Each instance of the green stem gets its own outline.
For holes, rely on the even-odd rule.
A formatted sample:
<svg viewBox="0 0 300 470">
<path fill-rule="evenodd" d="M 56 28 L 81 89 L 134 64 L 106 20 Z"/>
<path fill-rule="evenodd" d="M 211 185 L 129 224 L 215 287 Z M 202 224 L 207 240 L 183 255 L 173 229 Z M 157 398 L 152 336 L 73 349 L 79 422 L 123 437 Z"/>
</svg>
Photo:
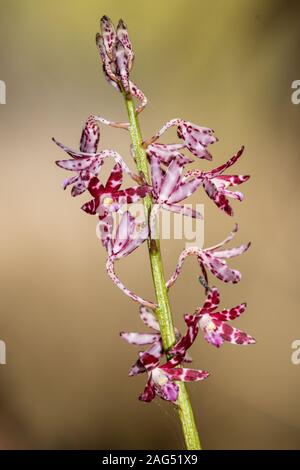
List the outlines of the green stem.
<svg viewBox="0 0 300 470">
<path fill-rule="evenodd" d="M 164 350 L 167 351 L 174 345 L 176 339 L 168 295 L 168 292 L 166 288 L 159 240 L 148 239 L 148 243 L 149 255 L 153 280 L 155 289 L 158 307 L 156 311 L 157 318 L 159 322 Z M 179 395 L 176 402 L 187 449 L 192 450 L 200 450 L 201 446 L 197 429 L 189 396 L 184 383 L 179 383 Z M 142 146 L 142 138 L 137 115 L 135 111 L 135 106 L 131 97 L 126 96 L 124 92 L 124 96 L 130 124 L 130 133 L 135 157 L 138 170 L 143 173 L 148 183 L 151 183 L 146 153 Z M 147 196 L 144 200 L 144 204 L 146 219 L 148 221 L 153 203 L 151 196 Z"/>
</svg>

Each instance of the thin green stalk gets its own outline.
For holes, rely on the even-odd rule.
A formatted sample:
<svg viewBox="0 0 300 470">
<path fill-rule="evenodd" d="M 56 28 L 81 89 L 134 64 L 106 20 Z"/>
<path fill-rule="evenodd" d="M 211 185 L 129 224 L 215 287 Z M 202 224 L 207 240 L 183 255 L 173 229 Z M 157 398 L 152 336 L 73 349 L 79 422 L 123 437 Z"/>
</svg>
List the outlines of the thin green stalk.
<svg viewBox="0 0 300 470">
<path fill-rule="evenodd" d="M 175 344 L 175 337 L 174 328 L 168 295 L 168 292 L 166 288 L 159 240 L 148 239 L 148 243 L 149 255 L 153 280 L 155 289 L 158 308 L 156 309 L 156 313 L 160 328 L 164 350 L 167 351 Z M 201 446 L 197 429 L 189 396 L 184 383 L 179 383 L 179 394 L 177 402 L 176 402 L 183 432 L 186 446 L 188 450 L 201 450 Z M 130 126 L 130 133 L 135 157 L 138 170 L 143 173 L 148 183 L 151 183 L 146 153 L 142 146 L 142 138 L 138 119 L 132 98 L 124 95 Z M 147 196 L 144 200 L 144 204 L 146 219 L 148 219 L 153 205 L 151 196 Z"/>
</svg>

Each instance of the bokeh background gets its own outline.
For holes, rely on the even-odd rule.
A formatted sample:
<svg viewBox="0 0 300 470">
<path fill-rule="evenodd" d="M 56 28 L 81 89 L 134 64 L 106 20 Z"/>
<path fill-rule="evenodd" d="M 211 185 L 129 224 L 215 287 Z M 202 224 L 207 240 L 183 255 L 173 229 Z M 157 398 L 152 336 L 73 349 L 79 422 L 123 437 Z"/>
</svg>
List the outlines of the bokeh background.
<svg viewBox="0 0 300 470">
<path fill-rule="evenodd" d="M 150 2 L 105 0 L 0 0 L 0 78 L 7 84 L 7 105 L 0 105 L 1 210 L 0 253 L 0 337 L 7 344 L 7 365 L 0 365 L 0 448 L 91 449 L 181 449 L 183 441 L 175 410 L 166 403 L 158 400 L 149 406 L 136 400 L 144 385 L 145 377 L 127 378 L 127 372 L 138 351 L 119 340 L 118 331 L 141 329 L 136 306 L 111 283 L 104 270 L 105 254 L 95 234 L 95 219 L 79 211 L 86 196 L 74 200 L 59 188 L 64 175 L 53 163 L 64 155 L 50 140 L 52 135 L 70 146 L 77 147 L 83 122 L 90 113 L 97 113 L 114 120 L 124 120 L 125 112 L 121 97 L 103 79 L 94 42 L 100 16 L 107 14 L 116 21 L 122 16 L 128 24 L 136 55 L 133 77 L 149 97 L 149 105 L 141 118 L 144 137 L 149 136 L 170 118 L 181 117 L 213 128 L 221 141 L 212 148 L 215 165 L 223 162 L 245 143 L 247 151 L 235 171 L 252 175 L 252 180 L 242 188 L 246 196 L 243 204 L 235 203 L 235 217 L 231 219 L 222 213 L 201 192 L 197 196 L 205 205 L 205 245 L 209 246 L 224 238 L 237 220 L 240 226 L 236 244 L 252 240 L 251 251 L 231 263 L 243 272 L 243 279 L 238 286 L 221 286 L 224 308 L 248 300 L 247 313 L 235 324 L 257 337 L 257 346 L 245 348 L 225 345 L 219 351 L 200 340 L 193 348 L 194 366 L 211 371 L 210 380 L 189 386 L 203 444 L 206 449 L 300 449 L 300 367 L 291 363 L 291 342 L 300 338 L 298 267 L 299 208 L 299 127 L 300 107 L 291 103 L 291 82 L 300 78 L 300 15 L 299 2 L 290 0 L 154 0 Z M 186 262 L 183 274 L 171 293 L 171 300 L 176 323 L 182 326 L 182 314 L 191 311 L 203 301 L 195 259 Z M 118 265 L 118 274 L 137 292 L 148 297 L 153 297 L 146 248 L 142 248 Z M 124 131 L 102 128 L 102 147 L 114 147 L 130 161 L 128 136 Z M 163 244 L 166 273 L 171 273 L 182 245 L 181 240 Z M 212 165 L 198 161 L 206 169 Z M 168 142 L 176 135 L 170 131 Z"/>
</svg>

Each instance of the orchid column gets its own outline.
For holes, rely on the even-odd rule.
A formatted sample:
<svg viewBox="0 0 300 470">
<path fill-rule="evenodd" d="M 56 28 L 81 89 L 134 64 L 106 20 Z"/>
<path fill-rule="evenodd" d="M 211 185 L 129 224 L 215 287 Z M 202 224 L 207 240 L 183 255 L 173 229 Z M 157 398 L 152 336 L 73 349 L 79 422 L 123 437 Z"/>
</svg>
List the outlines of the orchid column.
<svg viewBox="0 0 300 470">
<path fill-rule="evenodd" d="M 207 147 L 217 141 L 212 130 L 206 127 L 200 127 L 181 119 L 172 119 L 147 141 L 143 141 L 137 115 L 147 106 L 147 99 L 142 91 L 131 81 L 129 76 L 134 60 L 133 50 L 124 22 L 120 20 L 116 29 L 108 17 L 104 16 L 100 21 L 101 32 L 95 37 L 100 54 L 105 78 L 123 96 L 128 116 L 128 122 L 113 122 L 98 116 L 90 116 L 83 129 L 79 151 L 75 151 L 54 140 L 73 159 L 56 161 L 60 167 L 78 173 L 62 183 L 64 188 L 72 184 L 72 195 L 77 196 L 87 190 L 94 198 L 81 206 L 85 212 L 98 216 L 101 240 L 107 252 L 107 273 L 116 285 L 129 297 L 140 304 L 140 316 L 143 323 L 151 329 L 151 333 L 122 332 L 121 337 L 129 343 L 141 346 L 149 345 L 147 349 L 141 352 L 129 372 L 130 377 L 145 372 L 148 378 L 144 391 L 139 397 L 141 401 L 150 402 L 157 396 L 174 404 L 178 410 L 187 449 L 200 450 L 201 446 L 192 408 L 184 382 L 203 380 L 209 376 L 208 372 L 197 369 L 183 368 L 182 364 L 192 362 L 188 350 L 197 338 L 199 329 L 203 331 L 205 340 L 219 348 L 224 341 L 236 344 L 252 344 L 255 340 L 250 336 L 226 323 L 244 312 L 246 304 L 240 304 L 233 308 L 215 312 L 220 300 L 218 289 L 210 286 L 207 270 L 224 282 L 237 283 L 241 277 L 239 272 L 228 267 L 225 260 L 248 250 L 249 244 L 227 250 L 218 250 L 233 238 L 237 228 L 221 243 L 206 249 L 194 247 L 184 250 L 180 256 L 175 270 L 169 281 L 165 280 L 159 241 L 156 231 L 156 218 L 159 210 L 168 210 L 188 217 L 201 218 L 202 214 L 180 203 L 202 186 L 219 208 L 229 215 L 234 215 L 227 197 L 242 201 L 242 193 L 229 190 L 230 186 L 240 184 L 247 180 L 249 176 L 223 175 L 224 171 L 234 164 L 243 153 L 243 148 L 226 163 L 208 172 L 197 170 L 184 172 L 184 168 L 195 160 L 181 152 L 187 151 L 197 158 L 212 159 Z M 200 267 L 201 280 L 206 296 L 203 307 L 197 308 L 194 314 L 185 316 L 187 331 L 183 335 L 174 327 L 168 295 L 169 288 L 175 284 L 187 255 L 195 255 Z M 115 264 L 140 246 L 145 241 L 147 241 L 156 301 L 146 300 L 129 290 L 116 274 Z M 131 146 L 137 169 L 133 172 L 117 152 L 107 149 L 98 151 L 100 134 L 99 123 L 128 130 L 131 137 Z M 180 142 L 173 144 L 162 144 L 156 141 L 172 126 L 176 127 Z M 130 203 L 143 200 L 145 220 L 139 224 L 130 211 Z M 100 181 L 99 174 L 104 163 L 108 159 L 114 161 L 114 166 L 105 185 Z M 134 180 L 135 185 L 121 190 L 124 171 Z M 115 219 L 115 213 L 122 215 L 118 225 Z M 136 108 L 135 99 L 139 103 Z M 162 357 L 166 361 L 161 364 Z"/>
</svg>

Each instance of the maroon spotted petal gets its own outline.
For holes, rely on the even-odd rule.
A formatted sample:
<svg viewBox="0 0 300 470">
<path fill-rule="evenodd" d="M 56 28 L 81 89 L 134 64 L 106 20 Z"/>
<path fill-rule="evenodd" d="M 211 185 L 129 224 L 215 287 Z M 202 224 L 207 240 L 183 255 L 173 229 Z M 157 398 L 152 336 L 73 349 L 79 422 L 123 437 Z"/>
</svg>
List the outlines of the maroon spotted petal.
<svg viewBox="0 0 300 470">
<path fill-rule="evenodd" d="M 152 379 L 149 379 L 142 394 L 139 396 L 139 400 L 146 402 L 150 402 L 154 399 L 156 395 L 154 386 L 151 380 Z"/>
<path fill-rule="evenodd" d="M 244 196 L 241 192 L 228 189 L 233 186 L 239 185 L 247 181 L 251 177 L 248 175 L 223 175 L 223 172 L 237 162 L 243 153 L 245 147 L 242 147 L 233 157 L 224 164 L 210 171 L 203 173 L 203 186 L 207 194 L 221 210 L 231 216 L 233 215 L 233 210 L 229 202 L 228 198 L 232 198 L 239 201 L 242 201 Z"/>
<path fill-rule="evenodd" d="M 207 151 L 207 146 L 214 143 L 218 140 L 214 135 L 212 129 L 205 127 L 201 127 L 187 121 L 182 121 L 178 126 L 177 131 L 178 137 L 184 140 L 187 147 L 193 154 L 199 158 L 203 158 L 208 160 L 212 160 L 212 155 Z"/>
</svg>

